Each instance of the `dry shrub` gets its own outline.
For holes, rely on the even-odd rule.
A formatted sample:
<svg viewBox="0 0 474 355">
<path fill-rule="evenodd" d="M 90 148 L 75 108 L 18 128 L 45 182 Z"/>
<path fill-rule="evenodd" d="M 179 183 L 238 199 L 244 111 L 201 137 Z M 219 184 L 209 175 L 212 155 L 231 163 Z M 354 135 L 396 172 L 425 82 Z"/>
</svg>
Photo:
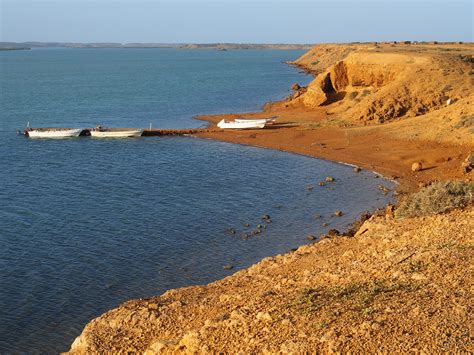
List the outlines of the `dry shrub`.
<svg viewBox="0 0 474 355">
<path fill-rule="evenodd" d="M 443 183 L 439 182 L 423 188 L 417 192 L 412 194 L 402 201 L 394 213 L 397 218 L 408 218 L 412 217 L 437 214 L 447 212 L 453 209 L 465 207 L 473 203 L 474 186 L 474 182 L 447 182 Z"/>
</svg>

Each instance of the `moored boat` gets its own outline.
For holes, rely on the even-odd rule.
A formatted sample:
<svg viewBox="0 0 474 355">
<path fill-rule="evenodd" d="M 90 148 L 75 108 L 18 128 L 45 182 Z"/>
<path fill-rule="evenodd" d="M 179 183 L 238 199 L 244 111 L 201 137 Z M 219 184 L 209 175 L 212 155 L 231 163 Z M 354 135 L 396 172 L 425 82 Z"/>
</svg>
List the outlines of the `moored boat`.
<svg viewBox="0 0 474 355">
<path fill-rule="evenodd" d="M 50 128 L 27 128 L 24 132 L 25 136 L 32 138 L 67 138 L 78 137 L 82 133 L 83 129 L 75 129 L 69 128 L 65 129 L 61 128 L 62 129 Z"/>
<path fill-rule="evenodd" d="M 255 122 L 249 121 L 241 122 L 245 120 L 243 120 L 239 122 L 235 121 L 231 122 L 232 121 L 225 121 L 223 118 L 216 126 L 222 129 L 261 129 L 265 127 L 266 123 L 265 121 L 261 122 Z"/>
<path fill-rule="evenodd" d="M 116 128 L 105 128 L 98 126 L 90 131 L 91 137 L 98 138 L 123 138 L 140 137 L 145 129 Z"/>
</svg>

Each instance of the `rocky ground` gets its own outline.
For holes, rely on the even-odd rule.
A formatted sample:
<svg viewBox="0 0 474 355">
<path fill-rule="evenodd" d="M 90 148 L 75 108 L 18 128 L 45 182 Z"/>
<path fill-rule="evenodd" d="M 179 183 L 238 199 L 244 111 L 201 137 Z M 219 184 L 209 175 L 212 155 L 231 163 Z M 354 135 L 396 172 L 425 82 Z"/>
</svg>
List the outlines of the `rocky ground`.
<svg viewBox="0 0 474 355">
<path fill-rule="evenodd" d="M 363 352 L 474 352 L 473 317 L 474 274 L 471 261 L 474 253 L 474 212 L 472 204 L 463 210 L 455 210 L 445 214 L 395 220 L 392 213 L 375 215 L 363 223 L 354 236 L 332 236 L 306 245 L 291 253 L 267 258 L 250 268 L 208 285 L 172 290 L 151 299 L 130 301 L 90 322 L 72 345 L 70 353 L 126 353 L 267 352 L 340 351 Z M 472 181 L 474 162 L 466 159 L 474 148 L 474 86 L 472 78 L 473 44 L 384 44 L 323 45 L 315 47 L 294 63 L 317 76 L 308 87 L 293 86 L 293 93 L 284 101 L 268 104 L 262 112 L 200 117 L 211 123 L 210 128 L 197 136 L 276 149 L 349 163 L 380 172 L 400 182 L 399 192 L 407 193 L 438 180 L 457 180 Z M 222 131 L 211 125 L 224 118 L 247 117 L 252 118 L 277 116 L 277 124 L 271 128 L 255 131 Z"/>
<path fill-rule="evenodd" d="M 468 209 L 447 214 L 398 221 L 388 216 L 374 216 L 365 222 L 354 237 L 337 237 L 306 245 L 289 254 L 266 258 L 256 265 L 209 285 L 172 290 L 159 297 L 128 302 L 89 323 L 80 337 L 76 339 L 71 349 L 72 354 L 97 352 L 138 353 L 209 352 L 297 352 L 323 350 L 363 352 L 395 352 L 422 351 L 426 353 L 451 351 L 472 352 L 474 348 L 472 335 L 474 298 L 473 267 L 471 262 L 474 256 L 474 210 Z"/>
</svg>

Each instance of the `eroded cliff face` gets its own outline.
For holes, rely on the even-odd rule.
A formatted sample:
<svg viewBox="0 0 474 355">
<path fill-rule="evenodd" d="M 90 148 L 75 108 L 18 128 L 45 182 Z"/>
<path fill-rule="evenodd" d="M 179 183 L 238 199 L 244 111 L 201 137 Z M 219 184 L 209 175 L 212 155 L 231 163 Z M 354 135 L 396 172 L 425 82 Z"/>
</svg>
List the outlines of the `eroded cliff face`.
<svg viewBox="0 0 474 355">
<path fill-rule="evenodd" d="M 472 94 L 471 64 L 468 57 L 461 55 L 471 47 L 447 48 L 444 52 L 438 51 L 434 52 L 424 47 L 408 46 L 393 49 L 389 47 L 383 49 L 379 46 L 318 46 L 294 62 L 317 74 L 315 80 L 309 84 L 306 91 L 289 101 L 288 105 L 293 106 L 302 105 L 312 110 L 320 106 L 327 106 L 328 114 L 336 114 L 345 120 L 354 124 L 381 123 L 403 117 L 412 117 L 422 115 L 445 106 Z"/>
</svg>

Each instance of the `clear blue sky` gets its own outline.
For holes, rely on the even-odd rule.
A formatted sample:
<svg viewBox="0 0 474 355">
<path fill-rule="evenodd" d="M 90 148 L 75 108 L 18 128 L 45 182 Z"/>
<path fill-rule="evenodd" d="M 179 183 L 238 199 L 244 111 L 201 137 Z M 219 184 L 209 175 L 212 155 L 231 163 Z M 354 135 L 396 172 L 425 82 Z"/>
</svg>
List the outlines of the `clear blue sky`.
<svg viewBox="0 0 474 355">
<path fill-rule="evenodd" d="M 115 1 L 109 0 L 0 0 L 0 41 L 57 41 L 80 42 L 149 42 L 172 43 L 244 42 L 259 43 L 303 43 L 405 40 L 473 41 L 473 0 L 413 0 L 325 1 L 311 0 L 218 0 L 211 1 L 191 0 L 128 0 Z"/>
</svg>

